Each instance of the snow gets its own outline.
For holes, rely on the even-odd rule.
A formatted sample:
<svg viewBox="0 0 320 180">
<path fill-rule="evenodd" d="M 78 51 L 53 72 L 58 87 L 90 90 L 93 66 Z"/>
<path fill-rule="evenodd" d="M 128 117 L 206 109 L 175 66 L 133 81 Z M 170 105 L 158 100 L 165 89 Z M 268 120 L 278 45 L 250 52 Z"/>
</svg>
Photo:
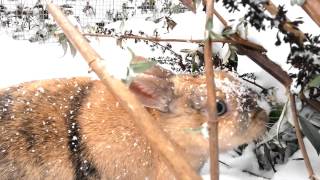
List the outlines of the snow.
<svg viewBox="0 0 320 180">
<path fill-rule="evenodd" d="M 278 170 L 277 168 L 278 172 L 274 175 L 272 180 L 302 180 L 306 179 L 305 180 L 309 179 L 308 176 L 307 170 L 304 164 L 304 160 L 294 160 L 298 158 L 303 158 L 300 150 L 294 154 L 290 159 L 288 163 L 280 167 L 279 165 Z M 316 173 L 317 177 L 319 177 L 319 170 L 320 166 L 319 161 L 319 157 L 314 149 L 311 144 L 309 140 L 305 139 L 304 140 L 311 164 L 315 173 Z"/>
<path fill-rule="evenodd" d="M 89 67 L 79 54 L 74 57 L 69 53 L 64 54 L 62 47 L 55 43 L 30 43 L 26 41 L 17 41 L 7 36 L 4 31 L 0 31 L 0 47 L 1 51 L 0 68 L 0 87 L 5 87 L 27 81 L 52 78 L 82 76 L 86 76 L 97 77 L 92 73 L 88 73 Z M 286 164 L 277 166 L 277 172 L 264 172 L 258 169 L 258 165 L 252 150 L 251 144 L 240 157 L 231 152 L 222 153 L 219 159 L 229 165 L 228 167 L 220 163 L 220 179 L 225 180 L 251 180 L 262 179 L 244 172 L 243 170 L 249 171 L 264 177 L 270 178 L 273 180 L 301 180 L 308 179 L 307 172 L 303 161 L 294 159 L 302 157 L 300 150 L 294 154 Z M 130 20 L 123 25 L 123 30 L 134 28 L 133 34 L 142 29 L 146 34 L 152 35 L 156 27 L 161 34 L 164 33 L 163 38 L 202 39 L 204 35 L 205 14 L 199 10 L 197 16 L 189 12 L 184 14 L 174 15 L 173 18 L 177 23 L 177 27 L 168 33 L 162 27 L 163 23 L 155 24 L 150 21 L 147 22 L 143 19 Z M 101 39 L 91 38 L 91 44 L 105 60 L 109 72 L 119 78 L 125 78 L 128 64 L 131 58 L 130 52 L 126 48 L 122 49 L 116 45 L 116 39 L 110 38 Z M 292 68 L 285 63 L 289 48 L 285 45 L 278 47 L 274 46 L 274 38 L 276 30 L 272 30 L 268 32 L 258 32 L 251 29 L 249 35 L 249 39 L 262 45 L 268 50 L 267 55 L 286 70 Z M 257 82 L 266 87 L 275 86 L 277 90 L 277 96 L 279 102 L 286 102 L 286 97 L 284 88 L 276 80 L 246 57 L 239 56 L 239 73 L 248 73 L 248 70 L 257 74 Z M 300 7 L 294 6 L 289 12 L 289 17 L 293 19 L 298 16 L 302 16 L 306 22 L 301 29 L 306 32 L 319 33 L 319 28 L 304 12 Z M 129 47 L 138 55 L 149 57 L 162 52 L 152 52 L 142 43 L 135 44 L 132 40 L 127 40 L 123 43 L 125 47 Z M 319 173 L 319 157 L 308 140 L 305 140 L 310 159 L 316 173 Z M 173 44 L 174 48 L 196 48 L 197 44 L 185 43 L 177 43 Z M 209 179 L 208 162 L 202 170 L 203 178 Z M 214 31 L 219 32 L 222 30 L 221 25 L 215 18 Z M 224 17 L 228 17 L 227 12 L 224 8 L 217 8 Z M 118 22 L 109 26 L 119 29 L 122 23 Z M 222 45 L 214 45 L 213 49 L 219 49 Z M 242 16 L 235 14 L 231 19 Z M 38 91 L 42 93 L 44 89 L 40 87 Z M 288 2 L 282 1 L 276 1 L 288 4 Z M 89 109 L 91 104 L 87 104 Z"/>
</svg>

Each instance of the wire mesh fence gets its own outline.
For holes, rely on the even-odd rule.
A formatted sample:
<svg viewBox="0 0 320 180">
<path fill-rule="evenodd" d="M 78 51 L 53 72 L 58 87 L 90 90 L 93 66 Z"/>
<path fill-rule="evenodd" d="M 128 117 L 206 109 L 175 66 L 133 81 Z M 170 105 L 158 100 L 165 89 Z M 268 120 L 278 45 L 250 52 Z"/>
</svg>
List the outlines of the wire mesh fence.
<svg viewBox="0 0 320 180">
<path fill-rule="evenodd" d="M 126 20 L 130 18 L 145 18 L 151 16 L 155 18 L 160 17 L 167 16 L 173 13 L 180 13 L 188 10 L 177 0 L 97 0 L 52 0 L 52 2 L 60 6 L 63 11 L 66 15 L 74 17 L 74 18 L 84 31 L 87 27 L 100 26 L 117 21 Z M 37 41 L 40 39 L 48 39 L 47 35 L 54 31 L 55 24 L 40 0 L 0 0 L 0 24 L 1 22 L 0 30 L 3 30 L 12 35 L 13 38 L 26 40 Z"/>
</svg>

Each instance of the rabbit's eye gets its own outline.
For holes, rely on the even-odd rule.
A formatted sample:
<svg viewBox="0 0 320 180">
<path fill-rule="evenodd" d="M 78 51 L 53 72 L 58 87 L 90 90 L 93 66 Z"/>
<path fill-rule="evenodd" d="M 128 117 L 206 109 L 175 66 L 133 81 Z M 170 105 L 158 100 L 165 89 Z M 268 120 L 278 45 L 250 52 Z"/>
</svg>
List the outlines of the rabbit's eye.
<svg viewBox="0 0 320 180">
<path fill-rule="evenodd" d="M 217 114 L 218 116 L 222 116 L 223 114 L 227 112 L 227 107 L 224 101 L 223 100 L 219 100 L 216 102 Z"/>
</svg>

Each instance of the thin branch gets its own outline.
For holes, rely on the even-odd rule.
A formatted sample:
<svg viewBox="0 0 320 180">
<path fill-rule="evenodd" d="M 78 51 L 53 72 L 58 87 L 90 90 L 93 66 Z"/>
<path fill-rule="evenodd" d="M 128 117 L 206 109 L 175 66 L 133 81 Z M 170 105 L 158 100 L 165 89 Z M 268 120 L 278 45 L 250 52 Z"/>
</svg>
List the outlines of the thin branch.
<svg viewBox="0 0 320 180">
<path fill-rule="evenodd" d="M 216 15 L 220 22 L 226 27 L 228 26 L 228 24 L 226 20 L 217 12 L 215 8 L 213 8 L 213 12 L 215 16 Z"/>
<path fill-rule="evenodd" d="M 177 57 L 178 57 L 181 61 L 182 59 L 181 55 L 172 50 L 173 49 L 168 48 L 160 43 L 156 41 L 151 41 L 150 39 L 151 42 L 156 44 L 168 50 Z"/>
<path fill-rule="evenodd" d="M 260 88 L 261 90 L 262 88 L 262 92 L 267 92 L 268 90 L 269 89 L 265 88 L 259 84 L 255 82 L 248 79 L 244 78 L 240 76 L 243 80 L 252 84 Z"/>
<path fill-rule="evenodd" d="M 265 180 L 271 180 L 271 178 L 268 178 L 261 175 L 255 173 L 248 170 L 242 170 L 242 172 L 250 174 L 252 176 L 254 176 L 260 179 L 261 178 Z"/>
<path fill-rule="evenodd" d="M 267 180 L 270 180 L 272 178 L 268 178 L 257 174 L 247 170 L 241 170 L 242 172 L 247 173 L 253 176 Z M 224 165 L 228 168 L 232 168 L 233 167 L 228 164 L 219 160 L 219 164 L 220 163 Z"/>
<path fill-rule="evenodd" d="M 152 41 L 157 42 L 177 42 L 196 43 L 200 44 L 204 43 L 205 40 L 201 39 L 195 39 L 197 40 L 189 39 L 179 39 L 167 38 L 151 37 L 147 37 L 135 35 L 121 35 L 117 38 L 124 39 L 135 39 Z M 230 44 L 241 45 L 246 46 L 259 51 L 262 52 L 266 52 L 266 49 L 259 45 L 243 39 L 233 40 L 235 39 L 228 39 L 222 38 L 224 39 L 212 39 L 211 42 L 230 43 Z M 85 36 L 104 37 L 116 37 L 113 35 L 99 34 L 87 33 L 82 34 Z"/>
<path fill-rule="evenodd" d="M 247 40 L 242 38 L 237 34 L 233 34 L 232 36 L 227 39 L 230 40 L 237 42 L 239 45 L 243 45 L 254 49 L 259 51 L 260 52 L 266 52 L 267 50 L 262 46 Z M 220 14 L 217 10 L 213 9 L 213 14 L 217 16 L 220 22 L 226 27 L 228 27 L 229 26 L 227 22 Z"/>
<path fill-rule="evenodd" d="M 269 73 L 286 87 L 289 87 L 291 84 L 292 80 L 289 76 L 279 65 L 275 63 L 271 60 L 264 54 L 258 52 L 244 47 L 242 46 L 237 46 L 238 51 L 240 54 L 244 54 L 246 55 L 263 69 Z"/>
<path fill-rule="evenodd" d="M 300 125 L 298 119 L 298 115 L 296 107 L 295 96 L 290 92 L 289 91 L 290 100 L 291 112 L 292 110 L 294 124 L 295 128 L 296 135 L 298 140 L 298 143 L 300 147 L 300 149 L 304 159 L 305 165 L 307 169 L 309 175 L 309 179 L 311 180 L 315 180 L 315 175 L 310 162 L 305 146 L 303 141 L 302 134 L 300 130 Z"/>
<path fill-rule="evenodd" d="M 212 30 L 208 28 L 208 24 L 213 23 L 213 0 L 206 0 L 206 23 L 205 32 L 208 36 L 204 44 L 204 50 L 205 70 L 206 80 L 208 103 L 207 102 L 208 110 L 208 123 L 209 133 L 210 167 L 210 174 L 211 180 L 219 180 L 219 152 L 218 129 L 218 123 L 216 108 L 216 88 L 214 78 L 213 66 L 212 57 L 212 43 L 211 38 L 208 33 Z"/>
<path fill-rule="evenodd" d="M 305 102 L 311 107 L 315 110 L 319 112 L 320 112 L 320 102 L 316 100 L 310 99 L 306 97 L 305 96 L 303 92 L 303 90 L 299 95 L 299 96 L 303 102 Z"/>
<path fill-rule="evenodd" d="M 310 16 L 317 25 L 320 26 L 320 1 L 318 0 L 305 0 L 305 2 L 302 7 L 306 13 Z"/>
<path fill-rule="evenodd" d="M 120 103 L 130 114 L 133 118 L 136 125 L 146 137 L 150 143 L 153 149 L 158 150 L 161 155 L 170 169 L 172 169 L 178 179 L 194 180 L 192 179 L 200 180 L 201 178 L 193 169 L 184 157 L 186 157 L 184 151 L 173 143 L 163 131 L 152 117 L 141 104 L 137 99 L 121 81 L 114 78 L 106 72 L 105 64 L 100 56 L 89 44 L 77 29 L 71 24 L 58 7 L 49 2 L 46 7 L 57 23 L 63 30 L 66 36 L 82 55 L 89 65 Z"/>
</svg>

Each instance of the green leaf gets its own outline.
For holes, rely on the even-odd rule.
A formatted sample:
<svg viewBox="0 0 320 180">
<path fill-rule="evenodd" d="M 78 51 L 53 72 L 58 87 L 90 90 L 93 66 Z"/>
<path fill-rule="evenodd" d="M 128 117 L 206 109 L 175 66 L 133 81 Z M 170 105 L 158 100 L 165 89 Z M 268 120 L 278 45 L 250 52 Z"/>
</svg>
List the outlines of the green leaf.
<svg viewBox="0 0 320 180">
<path fill-rule="evenodd" d="M 236 55 L 237 48 L 235 46 L 229 45 L 229 49 L 231 53 L 230 54 L 229 60 L 233 61 L 237 61 L 236 60 L 237 56 L 236 58 L 237 54 Z"/>
<path fill-rule="evenodd" d="M 224 39 L 224 37 L 223 36 L 212 31 L 210 31 L 210 35 L 209 33 L 211 39 Z"/>
<path fill-rule="evenodd" d="M 130 63 L 130 68 L 132 69 L 134 73 L 142 73 L 148 69 L 152 67 L 157 63 L 153 61 L 140 61 L 142 62 L 138 62 L 131 64 Z"/>
<path fill-rule="evenodd" d="M 206 25 L 205 26 L 207 31 L 211 31 L 213 27 L 213 22 L 212 18 L 210 18 L 206 21 Z"/>
<path fill-rule="evenodd" d="M 229 45 L 228 51 L 224 57 L 223 58 L 223 62 L 222 60 L 223 64 L 229 63 L 227 62 L 231 61 L 236 61 L 237 56 L 236 51 L 237 50 L 235 46 Z"/>
<path fill-rule="evenodd" d="M 320 129 L 315 126 L 308 121 L 309 120 L 302 118 L 304 117 L 300 117 L 300 122 L 302 129 L 303 134 L 308 138 L 315 149 L 317 152 L 319 156 L 320 153 L 320 135 L 319 131 Z"/>
<path fill-rule="evenodd" d="M 229 47 L 228 50 L 226 54 L 223 58 L 223 59 L 222 63 L 225 64 L 228 62 L 231 55 L 231 51 Z"/>
<path fill-rule="evenodd" d="M 136 55 L 135 54 L 131 48 L 127 47 L 127 48 L 130 53 L 132 58 L 131 58 L 130 62 L 132 62 L 135 58 Z"/>
<path fill-rule="evenodd" d="M 62 47 L 64 52 L 63 55 L 64 57 L 66 55 L 68 47 L 68 44 L 66 40 L 65 40 L 61 42 L 60 43 Z"/>
<path fill-rule="evenodd" d="M 125 20 L 123 19 L 122 18 L 120 25 L 119 29 L 120 29 L 121 32 L 123 32 L 125 24 Z"/>
<path fill-rule="evenodd" d="M 319 74 L 315 76 L 316 77 L 312 79 L 308 84 L 309 87 L 316 87 L 316 88 L 320 86 L 320 74 Z"/>
<path fill-rule="evenodd" d="M 75 57 L 75 56 L 77 52 L 77 50 L 76 49 L 70 41 L 67 41 L 69 45 L 72 56 Z"/>
<path fill-rule="evenodd" d="M 58 42 L 61 43 L 67 40 L 67 39 L 64 33 L 60 33 L 59 35 L 58 33 Z"/>
<path fill-rule="evenodd" d="M 148 61 L 144 58 L 140 56 L 136 56 L 132 49 L 128 47 L 129 48 L 127 48 L 130 53 L 132 57 L 131 61 L 130 62 L 129 69 L 130 69 L 135 73 L 141 73 L 152 67 L 157 63 L 153 61 Z"/>
<path fill-rule="evenodd" d="M 224 36 L 228 37 L 233 34 L 235 34 L 235 31 L 230 27 L 226 28 L 225 28 L 222 33 L 222 36 Z"/>
<path fill-rule="evenodd" d="M 291 0 L 291 2 L 290 2 L 292 6 L 295 5 L 303 6 L 303 4 L 304 4 L 306 0 Z"/>
</svg>

